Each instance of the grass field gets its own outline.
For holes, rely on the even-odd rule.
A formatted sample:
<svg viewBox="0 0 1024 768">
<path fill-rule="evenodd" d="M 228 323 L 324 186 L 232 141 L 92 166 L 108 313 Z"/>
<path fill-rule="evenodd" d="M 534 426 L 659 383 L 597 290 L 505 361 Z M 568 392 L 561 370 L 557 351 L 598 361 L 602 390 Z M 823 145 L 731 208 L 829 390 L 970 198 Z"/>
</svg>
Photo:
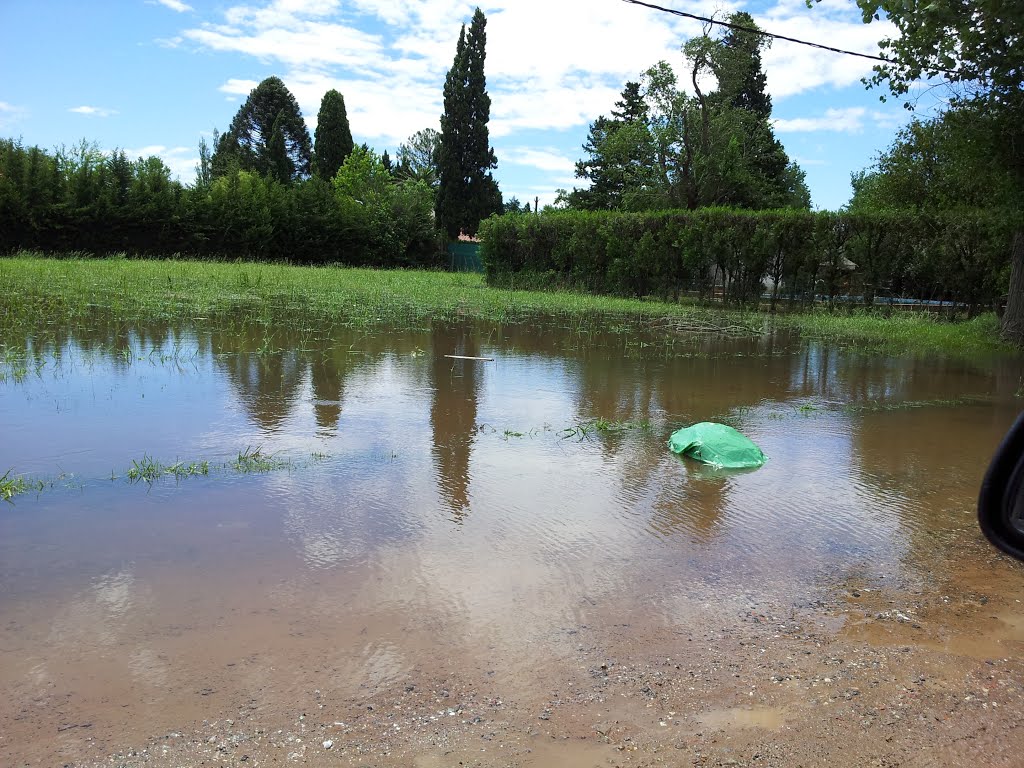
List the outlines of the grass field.
<svg viewBox="0 0 1024 768">
<path fill-rule="evenodd" d="M 556 315 L 581 324 L 611 320 L 647 324 L 669 319 L 677 327 L 729 328 L 760 332 L 777 328 L 798 331 L 802 336 L 877 351 L 937 351 L 958 354 L 1010 351 L 998 338 L 998 322 L 992 314 L 967 322 L 951 323 L 922 314 L 883 317 L 867 313 L 833 314 L 822 311 L 773 317 L 763 313 L 717 310 L 689 304 L 615 298 L 560 291 L 513 291 L 486 287 L 480 274 L 360 269 L 337 267 L 301 267 L 273 264 L 164 260 L 50 258 L 24 253 L 0 260 L 0 332 L 31 330 L 37 334 L 49 326 L 72 327 L 102 311 L 125 322 L 177 319 L 205 320 L 221 317 L 287 325 L 305 325 L 318 321 L 363 326 L 418 326 L 430 320 L 479 319 L 500 322 L 519 322 L 541 315 Z"/>
</svg>

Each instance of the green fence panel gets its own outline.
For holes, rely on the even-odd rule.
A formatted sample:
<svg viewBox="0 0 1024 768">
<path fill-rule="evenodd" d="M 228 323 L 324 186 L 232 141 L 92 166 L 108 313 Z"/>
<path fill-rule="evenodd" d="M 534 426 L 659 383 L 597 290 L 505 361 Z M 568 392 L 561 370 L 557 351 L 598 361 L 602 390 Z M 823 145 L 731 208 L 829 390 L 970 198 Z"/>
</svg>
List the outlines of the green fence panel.
<svg viewBox="0 0 1024 768">
<path fill-rule="evenodd" d="M 480 255 L 480 244 L 472 242 L 460 242 L 449 243 L 447 248 L 450 258 L 450 267 L 452 271 L 461 272 L 472 272 L 483 273 L 484 269 Z"/>
</svg>

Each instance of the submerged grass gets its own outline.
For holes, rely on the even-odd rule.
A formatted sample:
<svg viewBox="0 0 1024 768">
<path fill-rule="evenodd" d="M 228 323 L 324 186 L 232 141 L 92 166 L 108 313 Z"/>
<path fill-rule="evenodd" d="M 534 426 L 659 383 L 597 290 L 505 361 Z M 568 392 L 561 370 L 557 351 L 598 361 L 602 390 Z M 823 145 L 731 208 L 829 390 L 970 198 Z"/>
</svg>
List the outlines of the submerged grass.
<svg viewBox="0 0 1024 768">
<path fill-rule="evenodd" d="M 5 290 L 0 305 L 0 332 L 75 326 L 101 313 L 132 323 L 176 319 L 199 321 L 231 318 L 284 327 L 309 328 L 311 323 L 328 322 L 360 327 L 381 326 L 421 328 L 432 320 L 476 319 L 500 322 L 514 322 L 552 316 L 566 319 L 570 328 L 617 325 L 673 333 L 717 333 L 759 335 L 775 328 L 795 331 L 807 338 L 847 344 L 873 351 L 937 351 L 962 354 L 1011 349 L 998 339 L 998 322 L 992 314 L 968 322 L 950 323 L 922 314 L 888 317 L 870 313 L 834 314 L 819 312 L 772 316 L 757 312 L 711 310 L 691 304 L 625 299 L 562 291 L 515 291 L 486 287 L 481 275 L 427 271 L 379 270 L 338 267 L 299 267 L 275 264 L 73 258 L 51 259 L 24 252 L 0 260 L 0 282 Z M 18 366 L 6 365 L 11 375 L 24 374 Z M 269 334 L 264 341 L 266 350 L 272 350 Z"/>
</svg>

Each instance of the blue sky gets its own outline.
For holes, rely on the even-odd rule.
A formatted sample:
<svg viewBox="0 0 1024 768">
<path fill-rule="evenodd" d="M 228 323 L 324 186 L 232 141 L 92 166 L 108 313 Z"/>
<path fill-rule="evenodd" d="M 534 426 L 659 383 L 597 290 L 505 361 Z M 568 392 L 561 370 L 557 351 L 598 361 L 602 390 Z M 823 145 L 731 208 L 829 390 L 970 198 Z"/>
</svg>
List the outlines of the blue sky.
<svg viewBox="0 0 1024 768">
<path fill-rule="evenodd" d="M 41 0 L 37 3 L 0 1 L 0 27 L 6 31 L 0 53 L 0 134 L 49 148 L 88 139 L 109 150 L 119 146 L 133 155 L 159 154 L 186 184 L 193 180 L 199 139 L 227 126 L 250 89 L 268 75 L 279 75 L 296 96 L 312 133 L 322 94 L 335 87 L 344 95 L 355 139 L 391 152 L 417 129 L 439 126 L 444 75 L 452 60 L 460 25 L 469 19 L 477 3 L 454 0 L 188 0 Z M 505 0 L 479 3 L 488 16 L 487 75 L 492 104 L 491 137 L 499 162 L 496 174 L 505 197 L 552 202 L 556 189 L 574 186 L 573 170 L 592 119 L 610 110 L 625 83 L 662 58 L 684 73 L 680 47 L 701 25 L 615 0 Z M 835 208 L 848 201 L 850 173 L 868 166 L 910 116 L 898 100 L 879 103 L 879 90 L 866 91 L 859 79 L 870 72 L 870 62 L 778 41 L 763 55 L 778 137 L 806 172 L 815 207 Z M 768 31 L 874 54 L 879 40 L 893 31 L 885 21 L 864 25 L 853 0 L 825 0 L 809 10 L 802 0 L 739 2 L 664 0 L 661 5 L 706 15 L 746 9 Z"/>
</svg>

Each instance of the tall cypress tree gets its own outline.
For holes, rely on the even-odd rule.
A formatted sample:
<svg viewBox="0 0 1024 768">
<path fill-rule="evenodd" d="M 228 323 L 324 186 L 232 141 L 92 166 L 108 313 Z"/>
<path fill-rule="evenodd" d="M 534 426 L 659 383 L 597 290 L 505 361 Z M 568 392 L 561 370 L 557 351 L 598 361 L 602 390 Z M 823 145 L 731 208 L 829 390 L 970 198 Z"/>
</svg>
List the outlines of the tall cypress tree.
<svg viewBox="0 0 1024 768">
<path fill-rule="evenodd" d="M 466 60 L 465 43 L 465 25 L 462 25 L 453 64 L 447 73 L 443 93 L 444 111 L 441 117 L 441 137 L 438 148 L 438 167 L 439 185 L 435 206 L 436 220 L 452 239 L 457 237 L 466 218 L 465 175 L 462 159 L 464 155 L 464 139 L 468 118 L 464 96 Z"/>
<path fill-rule="evenodd" d="M 479 7 L 475 11 L 466 41 L 467 65 L 466 97 L 470 113 L 467 148 L 466 168 L 468 172 L 469 214 L 465 227 L 468 234 L 475 235 L 481 220 L 495 213 L 500 213 L 502 208 L 501 194 L 490 170 L 497 167 L 496 155 L 489 144 L 489 133 L 488 126 L 491 102 L 486 90 L 486 80 L 484 68 L 486 53 L 486 19 Z"/>
<path fill-rule="evenodd" d="M 322 178 L 332 179 L 345 160 L 352 152 L 354 145 L 343 96 L 336 89 L 331 89 L 323 97 L 318 115 L 318 121 L 315 133 L 315 143 L 316 171 Z"/>
<path fill-rule="evenodd" d="M 491 172 L 498 162 L 490 145 L 488 129 L 490 99 L 487 94 L 484 70 L 486 39 L 486 18 L 478 7 L 474 14 L 468 34 L 464 24 L 461 30 L 453 64 L 446 77 L 444 89 L 444 112 L 441 118 L 441 136 L 438 154 L 439 186 L 435 213 L 439 224 L 453 240 L 462 231 L 474 236 L 482 219 L 501 210 L 501 194 Z"/>
</svg>

